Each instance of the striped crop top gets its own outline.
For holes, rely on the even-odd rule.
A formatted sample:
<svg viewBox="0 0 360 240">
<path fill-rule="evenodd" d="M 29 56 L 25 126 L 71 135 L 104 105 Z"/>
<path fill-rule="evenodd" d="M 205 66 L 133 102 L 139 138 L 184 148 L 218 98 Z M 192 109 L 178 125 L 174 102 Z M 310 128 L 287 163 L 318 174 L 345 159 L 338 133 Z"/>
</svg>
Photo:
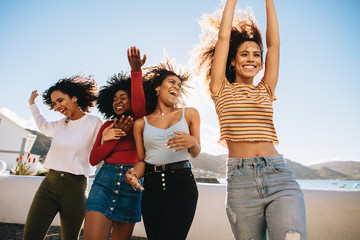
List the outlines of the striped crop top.
<svg viewBox="0 0 360 240">
<path fill-rule="evenodd" d="M 232 141 L 236 142 L 241 141 L 269 141 L 276 145 L 279 143 L 273 122 L 273 112 L 272 103 L 275 98 L 272 94 L 268 85 L 262 81 L 256 86 L 247 85 L 236 83 L 230 83 L 225 79 L 224 79 L 217 93 L 211 96 L 214 102 L 219 121 L 221 138 L 218 142 L 227 147 L 226 141 Z"/>
</svg>

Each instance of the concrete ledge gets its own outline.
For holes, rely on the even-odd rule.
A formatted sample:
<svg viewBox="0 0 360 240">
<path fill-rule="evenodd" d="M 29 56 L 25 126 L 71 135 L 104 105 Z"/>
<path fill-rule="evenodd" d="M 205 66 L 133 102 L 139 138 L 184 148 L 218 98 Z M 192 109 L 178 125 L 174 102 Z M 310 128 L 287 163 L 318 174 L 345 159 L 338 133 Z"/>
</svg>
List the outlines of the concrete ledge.
<svg viewBox="0 0 360 240">
<path fill-rule="evenodd" d="M 308 240 L 336 240 L 341 239 L 354 240 L 358 240 L 360 235 L 360 191 L 336 191 L 310 190 L 304 189 L 306 208 L 308 232 Z M 225 185 L 217 184 L 210 184 L 198 183 L 199 197 L 198 205 L 194 220 L 188 236 L 189 240 L 229 240 L 233 238 L 226 214 L 225 209 L 225 194 L 226 190 Z M 0 222 L 24 224 L 26 220 L 27 213 L 34 195 L 44 177 L 0 175 Z M 134 236 L 142 237 L 146 237 L 142 222 L 135 225 Z M 56 216 L 53 223 L 54 226 L 60 226 L 59 216 Z M 89 188 L 91 187 L 92 179 L 89 180 Z"/>
</svg>

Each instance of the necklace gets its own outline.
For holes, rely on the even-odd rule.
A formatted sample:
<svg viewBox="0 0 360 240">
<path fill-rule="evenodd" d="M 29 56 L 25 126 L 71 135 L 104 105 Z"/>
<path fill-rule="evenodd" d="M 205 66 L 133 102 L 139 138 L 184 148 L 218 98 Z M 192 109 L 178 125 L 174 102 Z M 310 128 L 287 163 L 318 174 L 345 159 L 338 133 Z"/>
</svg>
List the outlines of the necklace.
<svg viewBox="0 0 360 240">
<path fill-rule="evenodd" d="M 175 110 L 175 108 L 170 109 L 169 111 L 163 112 L 160 110 L 159 109 L 155 110 L 155 112 L 159 112 L 161 116 L 163 116 Z"/>
</svg>

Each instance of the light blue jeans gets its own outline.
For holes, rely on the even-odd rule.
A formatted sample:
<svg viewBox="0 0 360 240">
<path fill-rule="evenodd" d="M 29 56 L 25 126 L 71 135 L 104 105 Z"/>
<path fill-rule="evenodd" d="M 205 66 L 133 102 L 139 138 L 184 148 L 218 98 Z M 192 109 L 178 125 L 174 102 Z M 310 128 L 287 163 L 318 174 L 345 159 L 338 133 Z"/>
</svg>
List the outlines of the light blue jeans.
<svg viewBox="0 0 360 240">
<path fill-rule="evenodd" d="M 235 239 L 240 240 L 266 240 L 268 235 L 270 240 L 306 240 L 306 223 L 304 199 L 303 194 L 291 171 L 285 162 L 285 158 L 281 155 L 260 157 L 248 158 L 227 158 L 227 186 L 226 209 L 228 217 Z"/>
</svg>

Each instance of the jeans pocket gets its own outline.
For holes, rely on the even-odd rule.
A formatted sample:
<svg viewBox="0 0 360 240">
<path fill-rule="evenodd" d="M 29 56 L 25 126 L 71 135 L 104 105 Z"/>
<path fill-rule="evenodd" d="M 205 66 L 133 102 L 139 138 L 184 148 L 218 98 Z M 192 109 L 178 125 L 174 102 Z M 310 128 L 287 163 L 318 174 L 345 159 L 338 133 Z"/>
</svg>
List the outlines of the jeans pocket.
<svg viewBox="0 0 360 240">
<path fill-rule="evenodd" d="M 192 172 L 190 168 L 183 168 L 185 169 L 180 169 L 172 170 L 171 172 L 174 176 L 178 178 L 180 177 L 184 178 L 182 177 L 191 177 L 193 176 Z"/>
<path fill-rule="evenodd" d="M 284 163 L 279 163 L 271 165 L 271 167 L 274 171 L 275 173 L 284 174 L 293 174 L 293 173 L 289 168 L 287 164 L 283 162 Z"/>
<path fill-rule="evenodd" d="M 229 182 L 231 181 L 236 177 L 237 173 L 237 168 L 232 166 L 230 167 L 228 167 L 227 170 L 226 177 L 226 181 Z"/>
</svg>

